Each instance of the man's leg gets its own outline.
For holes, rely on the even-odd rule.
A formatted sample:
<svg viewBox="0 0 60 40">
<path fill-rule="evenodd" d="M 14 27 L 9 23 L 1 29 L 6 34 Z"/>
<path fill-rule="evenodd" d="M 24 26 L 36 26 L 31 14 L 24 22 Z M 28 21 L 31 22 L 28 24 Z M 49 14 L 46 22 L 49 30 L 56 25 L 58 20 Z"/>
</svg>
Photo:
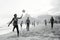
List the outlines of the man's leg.
<svg viewBox="0 0 60 40">
<path fill-rule="evenodd" d="M 51 27 L 53 30 L 53 23 L 51 23 Z"/>
<path fill-rule="evenodd" d="M 13 27 L 13 31 L 14 33 L 15 26 Z"/>
<path fill-rule="evenodd" d="M 29 30 L 29 23 L 28 25 L 28 32 Z"/>
<path fill-rule="evenodd" d="M 53 22 L 52 24 L 52 30 L 53 28 Z"/>
<path fill-rule="evenodd" d="M 19 31 L 18 26 L 16 26 L 17 31 L 17 35 L 19 38 Z"/>
</svg>

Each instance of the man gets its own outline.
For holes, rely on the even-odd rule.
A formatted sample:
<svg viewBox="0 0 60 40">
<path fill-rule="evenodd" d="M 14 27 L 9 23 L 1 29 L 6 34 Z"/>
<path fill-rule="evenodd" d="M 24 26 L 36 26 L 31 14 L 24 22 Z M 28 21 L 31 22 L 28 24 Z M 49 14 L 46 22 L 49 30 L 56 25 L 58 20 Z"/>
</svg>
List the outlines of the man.
<svg viewBox="0 0 60 40">
<path fill-rule="evenodd" d="M 45 18 L 44 22 L 45 20 L 45 26 L 47 26 L 47 20 Z"/>
<path fill-rule="evenodd" d="M 35 26 L 35 20 L 33 24 L 34 24 L 34 28 Z"/>
<path fill-rule="evenodd" d="M 13 27 L 14 25 L 13 32 L 16 27 L 17 33 L 18 38 L 19 37 L 19 33 L 18 24 L 18 19 L 20 19 L 22 18 L 23 14 L 22 15 L 20 18 L 17 17 L 17 14 L 14 14 L 14 16 L 10 23 L 9 22 L 8 28 L 9 26 L 13 21 Z"/>
<path fill-rule="evenodd" d="M 27 31 L 29 31 L 30 21 L 28 16 L 26 21 L 27 27 Z"/>
<path fill-rule="evenodd" d="M 21 24 L 21 30 L 22 28 L 23 20 L 22 22 L 21 20 L 20 26 Z"/>
<path fill-rule="evenodd" d="M 50 20 L 51 24 L 51 28 L 53 29 L 54 19 L 52 16 Z"/>
</svg>

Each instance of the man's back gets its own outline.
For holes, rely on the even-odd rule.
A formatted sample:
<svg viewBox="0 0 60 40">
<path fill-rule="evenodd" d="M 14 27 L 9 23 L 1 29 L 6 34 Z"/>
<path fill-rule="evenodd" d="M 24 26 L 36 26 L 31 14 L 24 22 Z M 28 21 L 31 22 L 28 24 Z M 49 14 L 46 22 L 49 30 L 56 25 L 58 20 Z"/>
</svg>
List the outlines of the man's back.
<svg viewBox="0 0 60 40">
<path fill-rule="evenodd" d="M 55 22 L 54 21 L 54 18 L 53 17 L 50 19 L 51 23 Z"/>
</svg>

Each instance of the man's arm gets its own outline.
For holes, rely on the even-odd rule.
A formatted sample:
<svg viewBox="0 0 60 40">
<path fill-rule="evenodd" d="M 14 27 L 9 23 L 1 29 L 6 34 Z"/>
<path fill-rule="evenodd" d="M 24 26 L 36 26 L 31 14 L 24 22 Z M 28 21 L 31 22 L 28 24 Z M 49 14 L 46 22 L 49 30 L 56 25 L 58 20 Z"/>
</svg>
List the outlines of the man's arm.
<svg viewBox="0 0 60 40">
<path fill-rule="evenodd" d="M 12 22 L 14 19 L 15 18 L 13 18 L 8 25 L 8 28 Z"/>
<path fill-rule="evenodd" d="M 21 19 L 23 15 L 22 13 L 22 16 L 19 18 L 17 19 Z"/>
</svg>

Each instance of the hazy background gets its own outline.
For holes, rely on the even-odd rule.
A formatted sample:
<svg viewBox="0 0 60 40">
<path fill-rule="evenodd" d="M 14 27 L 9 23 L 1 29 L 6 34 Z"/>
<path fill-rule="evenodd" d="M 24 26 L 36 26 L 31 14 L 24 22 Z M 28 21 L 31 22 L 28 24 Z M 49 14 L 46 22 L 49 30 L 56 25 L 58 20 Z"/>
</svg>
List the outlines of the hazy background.
<svg viewBox="0 0 60 40">
<path fill-rule="evenodd" d="M 59 15 L 60 11 L 60 0 L 0 0 L 0 25 L 2 25 L 6 23 L 11 20 L 12 17 L 13 19 L 13 16 L 16 12 L 19 18 L 20 17 L 22 13 L 22 10 L 25 9 L 26 10 L 25 15 L 27 13 L 31 15 L 31 16 L 35 18 L 39 16 L 40 15 L 46 15 L 44 14 L 53 15 Z"/>
</svg>

